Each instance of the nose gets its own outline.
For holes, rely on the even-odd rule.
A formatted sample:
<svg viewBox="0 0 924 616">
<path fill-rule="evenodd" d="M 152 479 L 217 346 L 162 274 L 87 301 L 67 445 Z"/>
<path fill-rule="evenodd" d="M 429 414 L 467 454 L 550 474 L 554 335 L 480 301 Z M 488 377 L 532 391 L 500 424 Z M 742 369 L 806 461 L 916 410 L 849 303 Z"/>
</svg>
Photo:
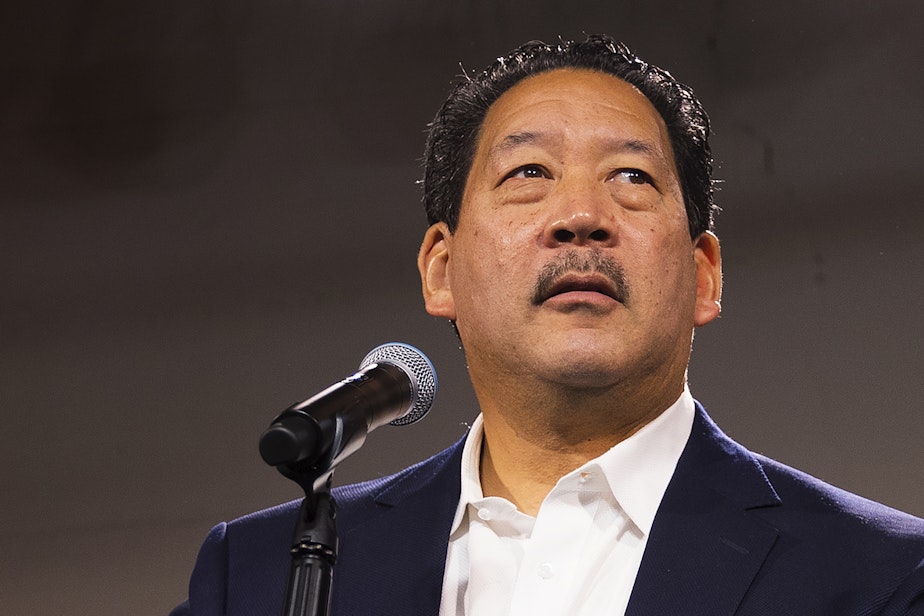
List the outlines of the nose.
<svg viewBox="0 0 924 616">
<path fill-rule="evenodd" d="M 611 204 L 607 204 L 606 196 L 601 191 L 591 190 L 572 191 L 561 195 L 561 206 L 552 212 L 544 234 L 545 244 L 551 248 L 565 244 L 581 246 L 590 244 L 609 245 L 615 240 L 615 229 Z"/>
</svg>

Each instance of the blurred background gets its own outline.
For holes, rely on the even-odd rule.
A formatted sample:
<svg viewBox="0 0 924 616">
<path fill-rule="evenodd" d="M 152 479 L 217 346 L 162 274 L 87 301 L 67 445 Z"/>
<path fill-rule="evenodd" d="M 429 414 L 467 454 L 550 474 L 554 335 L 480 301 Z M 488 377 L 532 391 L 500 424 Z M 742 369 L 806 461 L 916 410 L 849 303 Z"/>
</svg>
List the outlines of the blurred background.
<svg viewBox="0 0 924 616">
<path fill-rule="evenodd" d="M 369 348 L 394 339 L 420 346 L 437 366 L 441 388 L 431 415 L 409 428 L 381 428 L 336 474 L 338 484 L 391 473 L 454 442 L 478 412 L 450 326 L 424 314 L 414 260 L 425 223 L 417 185 L 425 127 L 463 67 L 474 71 L 525 40 L 609 32 L 695 88 L 713 118 L 725 273 L 724 316 L 698 333 L 690 375 L 692 390 L 727 432 L 748 446 L 838 485 L 918 515 L 924 515 L 921 324 L 924 311 L 924 159 L 922 10 L 915 2 L 741 1 L 476 2 L 453 0 L 344 0 L 337 2 L 38 0 L 0 6 L 0 411 L 0 613 L 164 614 L 182 599 L 199 544 L 214 523 L 300 496 L 296 487 L 262 462 L 256 449 L 259 436 L 278 412 L 352 372 Z"/>
</svg>

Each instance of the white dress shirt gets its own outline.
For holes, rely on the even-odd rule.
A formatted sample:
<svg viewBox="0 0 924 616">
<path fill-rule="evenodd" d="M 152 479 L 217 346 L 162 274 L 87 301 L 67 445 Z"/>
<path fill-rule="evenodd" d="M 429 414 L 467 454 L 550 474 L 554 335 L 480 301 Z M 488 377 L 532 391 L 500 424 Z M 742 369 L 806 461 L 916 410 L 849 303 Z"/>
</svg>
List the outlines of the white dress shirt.
<svg viewBox="0 0 924 616">
<path fill-rule="evenodd" d="M 477 417 L 463 448 L 461 497 L 450 534 L 440 611 L 441 616 L 585 616 L 624 614 L 658 507 L 692 429 L 694 402 L 686 386 L 680 398 L 653 421 L 602 455 L 561 478 L 543 501 L 535 518 L 520 512 L 512 502 L 500 497 L 484 497 L 480 484 L 479 467 L 483 429 L 482 416 Z"/>
</svg>

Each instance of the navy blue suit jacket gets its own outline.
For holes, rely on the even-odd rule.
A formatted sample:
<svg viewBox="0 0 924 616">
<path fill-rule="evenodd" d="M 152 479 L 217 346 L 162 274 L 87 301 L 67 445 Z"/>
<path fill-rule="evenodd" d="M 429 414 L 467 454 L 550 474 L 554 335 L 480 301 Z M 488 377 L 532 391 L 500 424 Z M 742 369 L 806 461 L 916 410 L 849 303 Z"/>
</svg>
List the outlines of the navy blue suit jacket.
<svg viewBox="0 0 924 616">
<path fill-rule="evenodd" d="M 627 610 L 627 616 L 872 616 L 924 615 L 924 521 L 830 486 L 776 462 L 750 452 L 724 435 L 698 405 L 693 431 L 657 513 Z M 336 489 L 340 554 L 334 570 L 332 613 L 336 616 L 437 615 L 448 537 L 460 490 L 461 441 L 445 451 L 394 476 Z M 298 504 L 297 500 L 214 527 L 202 547 L 190 583 L 189 599 L 174 611 L 172 616 L 278 616 L 282 610 L 289 569 L 289 552 Z"/>
</svg>

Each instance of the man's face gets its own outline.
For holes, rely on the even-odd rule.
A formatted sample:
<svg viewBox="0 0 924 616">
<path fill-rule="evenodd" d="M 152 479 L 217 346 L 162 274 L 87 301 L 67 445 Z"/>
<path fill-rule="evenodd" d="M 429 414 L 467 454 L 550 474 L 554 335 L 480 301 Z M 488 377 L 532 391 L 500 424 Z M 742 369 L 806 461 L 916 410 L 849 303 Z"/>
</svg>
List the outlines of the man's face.
<svg viewBox="0 0 924 616">
<path fill-rule="evenodd" d="M 720 269 L 717 239 L 709 233 L 691 241 L 680 186 L 666 127 L 651 103 L 631 85 L 610 75 L 584 70 L 557 70 L 526 79 L 503 94 L 490 109 L 482 126 L 454 234 L 441 222 L 429 229 L 419 259 L 428 312 L 456 320 L 475 387 L 508 380 L 529 378 L 576 387 L 602 387 L 633 379 L 656 388 L 670 382 L 677 396 L 689 357 L 693 328 L 717 316 Z"/>
</svg>

